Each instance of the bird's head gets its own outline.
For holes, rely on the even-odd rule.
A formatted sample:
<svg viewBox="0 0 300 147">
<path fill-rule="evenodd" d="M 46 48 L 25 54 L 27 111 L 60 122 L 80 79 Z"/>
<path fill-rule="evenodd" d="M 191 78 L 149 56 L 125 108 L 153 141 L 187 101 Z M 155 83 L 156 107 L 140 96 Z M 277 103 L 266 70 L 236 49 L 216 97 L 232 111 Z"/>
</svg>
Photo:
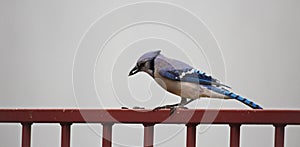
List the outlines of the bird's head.
<svg viewBox="0 0 300 147">
<path fill-rule="evenodd" d="M 145 72 L 152 76 L 153 78 L 154 72 L 154 62 L 155 58 L 159 55 L 161 51 L 159 50 L 155 51 L 148 52 L 142 55 L 138 60 L 136 64 L 133 69 L 129 72 L 129 76 L 133 75 L 141 71 Z"/>
</svg>

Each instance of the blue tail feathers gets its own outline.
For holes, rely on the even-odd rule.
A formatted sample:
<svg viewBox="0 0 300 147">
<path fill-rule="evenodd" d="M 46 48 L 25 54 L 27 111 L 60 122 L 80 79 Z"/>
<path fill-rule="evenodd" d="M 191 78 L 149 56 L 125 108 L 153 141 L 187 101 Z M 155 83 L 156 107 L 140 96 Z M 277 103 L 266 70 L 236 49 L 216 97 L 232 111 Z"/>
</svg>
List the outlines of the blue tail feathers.
<svg viewBox="0 0 300 147">
<path fill-rule="evenodd" d="M 263 109 L 262 107 L 247 99 L 234 93 L 229 91 L 225 89 L 220 88 L 212 86 L 205 86 L 209 89 L 213 91 L 224 95 L 229 97 L 233 99 L 235 99 L 254 109 Z"/>
</svg>

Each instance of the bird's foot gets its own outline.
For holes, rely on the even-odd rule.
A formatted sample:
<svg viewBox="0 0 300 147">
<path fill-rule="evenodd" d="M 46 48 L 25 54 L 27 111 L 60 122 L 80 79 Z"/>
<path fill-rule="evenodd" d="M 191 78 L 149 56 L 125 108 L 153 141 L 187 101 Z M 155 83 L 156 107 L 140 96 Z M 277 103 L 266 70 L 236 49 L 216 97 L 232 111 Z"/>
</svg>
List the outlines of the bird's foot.
<svg viewBox="0 0 300 147">
<path fill-rule="evenodd" d="M 181 106 L 177 106 L 180 104 L 175 104 L 171 105 L 167 105 L 154 108 L 152 111 L 157 111 L 161 109 L 170 109 L 170 116 L 178 109 L 189 109 L 187 107 Z"/>
<path fill-rule="evenodd" d="M 171 109 L 179 105 L 180 104 L 174 104 L 170 105 L 160 106 L 153 109 L 152 111 L 157 111 L 161 109 Z"/>
</svg>

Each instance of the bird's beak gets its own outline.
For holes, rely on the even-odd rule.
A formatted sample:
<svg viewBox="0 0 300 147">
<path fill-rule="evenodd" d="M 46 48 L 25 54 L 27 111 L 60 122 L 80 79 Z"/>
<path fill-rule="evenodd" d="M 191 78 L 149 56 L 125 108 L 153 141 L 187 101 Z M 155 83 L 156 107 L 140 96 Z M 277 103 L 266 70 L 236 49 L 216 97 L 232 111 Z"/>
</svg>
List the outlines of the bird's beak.
<svg viewBox="0 0 300 147">
<path fill-rule="evenodd" d="M 140 71 L 138 67 L 136 66 L 130 71 L 128 76 L 134 75 L 135 74 L 139 72 Z"/>
</svg>

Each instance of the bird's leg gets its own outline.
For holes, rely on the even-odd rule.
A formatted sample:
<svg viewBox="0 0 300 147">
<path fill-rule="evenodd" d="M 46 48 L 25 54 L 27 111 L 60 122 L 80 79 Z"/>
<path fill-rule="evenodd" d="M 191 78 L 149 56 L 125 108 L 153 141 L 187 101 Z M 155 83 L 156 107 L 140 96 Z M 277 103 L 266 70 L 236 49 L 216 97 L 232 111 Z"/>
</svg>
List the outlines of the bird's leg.
<svg viewBox="0 0 300 147">
<path fill-rule="evenodd" d="M 183 107 L 186 105 L 190 103 L 196 99 L 190 99 L 188 102 L 186 98 L 181 98 L 181 102 L 179 103 L 178 107 L 175 106 L 169 109 L 172 109 L 170 111 L 170 115 L 172 115 L 176 110 L 178 108 L 189 109 L 187 107 Z"/>
<path fill-rule="evenodd" d="M 192 99 L 188 101 L 187 100 L 187 99 L 182 97 L 180 103 L 178 103 L 170 105 L 160 106 L 153 109 L 153 111 L 156 111 L 160 109 L 171 109 L 171 110 L 177 107 L 177 106 L 181 108 L 186 108 L 184 106 L 189 103 L 195 100 L 193 99 Z"/>
<path fill-rule="evenodd" d="M 190 100 L 186 102 L 181 106 L 183 107 L 188 104 L 197 99 L 190 99 Z"/>
<path fill-rule="evenodd" d="M 187 98 L 181 98 L 181 101 L 179 106 L 178 104 L 178 108 L 188 109 L 188 108 L 184 106 L 191 102 L 194 100 L 192 99 L 188 101 Z"/>
</svg>

